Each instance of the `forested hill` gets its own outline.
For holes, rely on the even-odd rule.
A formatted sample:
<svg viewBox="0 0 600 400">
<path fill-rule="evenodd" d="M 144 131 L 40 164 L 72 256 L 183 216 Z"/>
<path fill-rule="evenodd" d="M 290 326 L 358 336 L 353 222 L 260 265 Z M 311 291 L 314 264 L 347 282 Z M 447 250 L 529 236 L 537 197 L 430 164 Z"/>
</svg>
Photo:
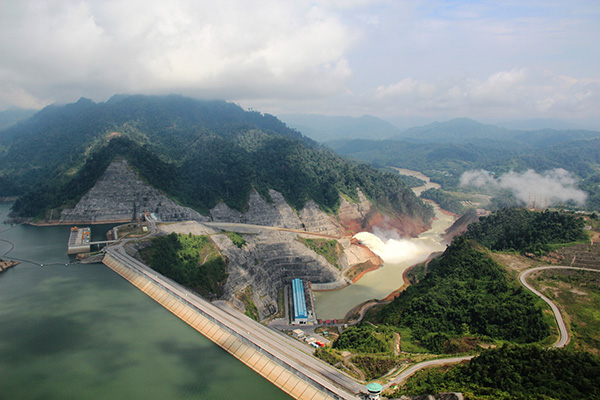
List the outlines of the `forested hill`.
<svg viewBox="0 0 600 400">
<path fill-rule="evenodd" d="M 73 203 L 89 189 L 114 157 L 127 159 L 143 179 L 184 205 L 206 212 L 222 200 L 232 208 L 243 211 L 252 188 L 269 200 L 269 188 L 281 192 L 292 207 L 299 209 L 309 200 L 313 200 L 326 211 L 336 211 L 340 203 L 340 193 L 351 199 L 358 199 L 357 187 L 383 211 L 398 215 L 402 214 L 423 220 L 430 218 L 431 211 L 404 186 L 397 176 L 381 173 L 371 167 L 347 161 L 289 128 L 273 116 L 243 109 L 236 105 L 222 101 L 202 101 L 176 96 L 116 96 L 104 103 L 96 103 L 86 99 L 64 106 L 49 106 L 30 119 L 0 133 L 0 194 L 22 196 L 14 205 L 14 211 L 23 217 L 40 217 L 49 209 Z"/>
</svg>

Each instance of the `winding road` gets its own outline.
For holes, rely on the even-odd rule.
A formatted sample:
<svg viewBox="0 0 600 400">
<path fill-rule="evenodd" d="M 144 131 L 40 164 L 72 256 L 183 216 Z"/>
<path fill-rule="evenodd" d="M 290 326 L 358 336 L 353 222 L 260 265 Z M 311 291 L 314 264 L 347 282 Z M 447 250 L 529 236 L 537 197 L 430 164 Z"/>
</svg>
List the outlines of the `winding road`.
<svg viewBox="0 0 600 400">
<path fill-rule="evenodd" d="M 550 300 L 544 295 L 532 287 L 527 281 L 527 277 L 532 273 L 544 270 L 557 269 L 577 270 L 595 272 L 600 272 L 600 270 L 596 269 L 580 267 L 562 266 L 543 266 L 529 269 L 524 271 L 520 274 L 519 279 L 522 285 L 546 302 L 550 306 L 552 310 L 559 329 L 559 339 L 551 346 L 557 348 L 563 348 L 569 343 L 570 337 L 568 328 L 559 308 Z M 426 361 L 412 365 L 391 381 L 384 386 L 386 388 L 402 382 L 419 370 L 424 368 L 449 364 L 456 363 L 472 359 L 475 356 L 467 356 L 463 357 L 446 358 Z"/>
<path fill-rule="evenodd" d="M 565 321 L 558 307 L 544 295 L 532 287 L 526 280 L 531 273 L 550 269 L 561 269 L 578 270 L 596 272 L 600 272 L 600 270 L 596 269 L 580 267 L 562 266 L 544 266 L 530 269 L 524 271 L 520 274 L 519 279 L 522 285 L 542 299 L 550 306 L 552 310 L 559 329 L 559 337 L 552 347 L 558 348 L 562 348 L 568 344 L 570 340 L 569 332 Z"/>
</svg>

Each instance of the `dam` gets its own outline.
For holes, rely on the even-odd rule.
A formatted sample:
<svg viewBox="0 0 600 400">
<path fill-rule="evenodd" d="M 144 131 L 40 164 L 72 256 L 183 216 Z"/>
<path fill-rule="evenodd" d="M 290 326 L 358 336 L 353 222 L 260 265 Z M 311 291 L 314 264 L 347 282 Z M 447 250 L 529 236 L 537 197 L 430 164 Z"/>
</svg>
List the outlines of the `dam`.
<svg viewBox="0 0 600 400">
<path fill-rule="evenodd" d="M 120 245 L 107 248 L 103 263 L 192 327 L 289 395 L 297 399 L 356 399 L 359 392 L 364 391 L 364 387 L 339 371 L 308 354 L 302 344 L 283 334 L 274 331 L 243 315 L 237 311 L 229 312 L 197 296 L 173 281 L 158 274 L 142 263 L 127 255 Z"/>
</svg>

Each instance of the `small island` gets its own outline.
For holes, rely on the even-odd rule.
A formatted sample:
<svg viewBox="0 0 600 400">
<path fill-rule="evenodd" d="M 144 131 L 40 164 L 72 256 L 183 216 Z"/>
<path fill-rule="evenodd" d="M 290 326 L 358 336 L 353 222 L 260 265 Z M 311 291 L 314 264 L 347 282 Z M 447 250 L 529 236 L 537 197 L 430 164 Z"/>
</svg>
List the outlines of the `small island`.
<svg viewBox="0 0 600 400">
<path fill-rule="evenodd" d="M 19 262 L 11 260 L 4 260 L 0 259 L 0 273 L 4 272 L 10 268 L 15 266 L 19 264 Z"/>
</svg>

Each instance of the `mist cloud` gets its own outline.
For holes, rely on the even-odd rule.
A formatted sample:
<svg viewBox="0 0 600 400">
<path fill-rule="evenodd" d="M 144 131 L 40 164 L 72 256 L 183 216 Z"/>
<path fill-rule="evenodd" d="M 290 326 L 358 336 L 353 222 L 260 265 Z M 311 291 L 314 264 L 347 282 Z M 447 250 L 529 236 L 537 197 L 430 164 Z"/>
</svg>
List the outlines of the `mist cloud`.
<svg viewBox="0 0 600 400">
<path fill-rule="evenodd" d="M 519 173 L 512 171 L 495 178 L 488 173 L 482 170 L 464 172 L 460 179 L 460 184 L 464 186 L 473 186 L 490 189 L 502 189 L 509 190 L 519 200 L 525 204 L 528 204 L 534 201 L 549 205 L 573 201 L 578 204 L 583 205 L 587 198 L 587 194 L 581 190 L 576 188 L 577 180 L 573 175 L 564 169 L 559 168 L 546 171 L 540 174 L 533 170 L 529 170 Z"/>
</svg>

